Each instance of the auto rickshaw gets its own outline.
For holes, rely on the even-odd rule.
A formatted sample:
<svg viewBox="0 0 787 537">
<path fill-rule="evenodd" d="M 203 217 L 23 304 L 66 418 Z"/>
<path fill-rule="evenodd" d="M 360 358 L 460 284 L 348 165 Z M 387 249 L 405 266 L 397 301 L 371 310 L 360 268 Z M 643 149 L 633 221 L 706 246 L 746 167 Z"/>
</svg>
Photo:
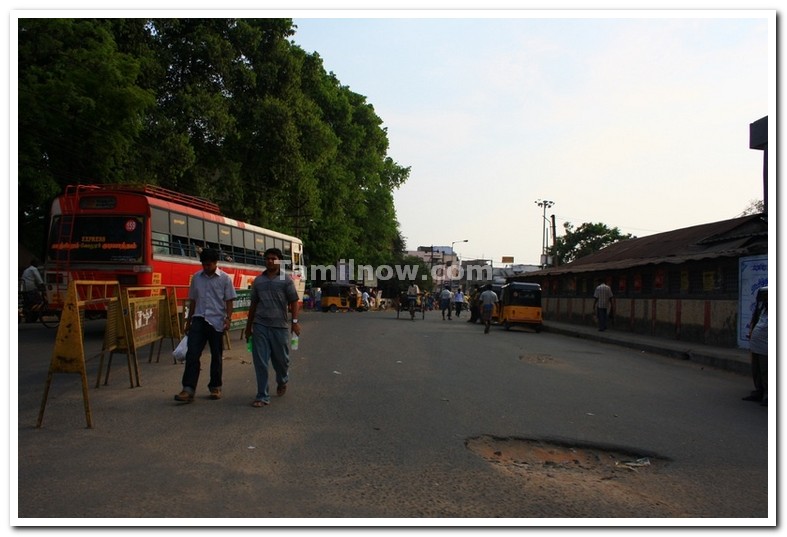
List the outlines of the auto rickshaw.
<svg viewBox="0 0 787 537">
<path fill-rule="evenodd" d="M 321 308 L 323 312 L 342 310 L 357 310 L 359 306 L 361 295 L 356 285 L 347 283 L 327 282 L 322 285 Z"/>
<path fill-rule="evenodd" d="M 502 287 L 499 305 L 497 322 L 503 325 L 506 330 L 510 329 L 513 324 L 531 325 L 536 331 L 540 333 L 542 326 L 541 288 L 539 284 L 523 282 L 511 282 Z"/>
</svg>

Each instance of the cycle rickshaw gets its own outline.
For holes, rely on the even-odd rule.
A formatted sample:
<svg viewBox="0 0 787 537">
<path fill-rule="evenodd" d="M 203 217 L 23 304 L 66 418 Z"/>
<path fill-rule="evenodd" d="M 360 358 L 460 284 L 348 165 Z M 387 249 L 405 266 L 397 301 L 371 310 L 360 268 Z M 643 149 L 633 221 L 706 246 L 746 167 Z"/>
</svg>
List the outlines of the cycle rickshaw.
<svg viewBox="0 0 787 537">
<path fill-rule="evenodd" d="M 44 292 L 32 293 L 25 293 L 23 284 L 20 280 L 19 287 L 18 319 L 20 323 L 31 323 L 39 321 L 46 327 L 51 328 L 57 328 L 60 321 L 60 311 L 55 309 L 51 308 Z"/>
<path fill-rule="evenodd" d="M 420 312 L 422 319 L 425 319 L 426 301 L 423 292 L 413 297 L 408 296 L 406 292 L 401 292 L 398 301 L 399 303 L 397 309 L 397 320 L 400 316 L 401 312 L 409 312 L 411 320 L 414 320 L 417 313 Z"/>
</svg>

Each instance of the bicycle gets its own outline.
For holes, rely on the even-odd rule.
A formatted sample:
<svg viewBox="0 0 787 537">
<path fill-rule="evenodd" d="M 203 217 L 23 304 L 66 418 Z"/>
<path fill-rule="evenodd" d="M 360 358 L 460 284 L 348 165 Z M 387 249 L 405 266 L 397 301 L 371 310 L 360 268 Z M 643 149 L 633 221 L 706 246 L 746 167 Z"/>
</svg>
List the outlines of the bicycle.
<svg viewBox="0 0 787 537">
<path fill-rule="evenodd" d="M 19 312 L 19 322 L 23 322 L 30 323 L 40 321 L 46 328 L 57 328 L 60 322 L 60 311 L 51 308 L 44 293 L 39 293 L 36 302 L 32 302 L 29 298 L 25 298 Z"/>
</svg>

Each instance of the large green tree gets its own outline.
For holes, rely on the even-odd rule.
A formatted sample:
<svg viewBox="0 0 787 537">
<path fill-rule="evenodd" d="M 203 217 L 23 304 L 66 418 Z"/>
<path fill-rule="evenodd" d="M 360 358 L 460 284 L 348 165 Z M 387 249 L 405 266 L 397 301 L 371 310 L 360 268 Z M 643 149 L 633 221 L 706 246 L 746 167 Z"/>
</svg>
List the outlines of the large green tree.
<svg viewBox="0 0 787 537">
<path fill-rule="evenodd" d="M 557 257 L 557 263 L 562 264 L 570 262 L 600 250 L 609 245 L 622 240 L 637 238 L 630 234 L 623 234 L 618 227 L 611 228 L 602 223 L 583 223 L 576 230 L 570 222 L 564 222 L 565 235 L 556 238 L 555 244 L 550 249 L 550 254 Z"/>
<path fill-rule="evenodd" d="M 98 182 L 128 182 L 125 170 L 143 127 L 142 117 L 155 104 L 154 95 L 136 83 L 141 64 L 134 56 L 118 51 L 109 22 L 89 19 L 36 19 L 19 19 L 18 67 L 19 225 L 30 247 L 41 250 L 49 204 L 66 184 Z"/>
<path fill-rule="evenodd" d="M 327 264 L 345 258 L 369 265 L 401 259 L 403 249 L 392 194 L 409 176 L 409 170 L 388 157 L 388 138 L 383 123 L 365 97 L 342 85 L 333 73 L 326 73 L 318 53 L 308 54 L 291 40 L 297 30 L 290 19 L 26 19 L 19 22 L 19 170 L 21 226 L 28 231 L 21 239 L 44 235 L 44 217 L 52 197 L 70 183 L 151 183 L 217 201 L 227 216 L 304 237 L 310 262 Z M 38 252 L 41 245 L 26 243 Z"/>
</svg>

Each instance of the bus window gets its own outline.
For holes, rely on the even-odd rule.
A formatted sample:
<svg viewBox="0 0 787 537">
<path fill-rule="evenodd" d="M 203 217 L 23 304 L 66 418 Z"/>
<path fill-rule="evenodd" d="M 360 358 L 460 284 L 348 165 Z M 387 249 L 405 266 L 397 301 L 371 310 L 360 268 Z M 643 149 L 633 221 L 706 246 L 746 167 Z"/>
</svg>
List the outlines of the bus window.
<svg viewBox="0 0 787 537">
<path fill-rule="evenodd" d="M 256 264 L 256 260 L 257 256 L 255 251 L 255 247 L 254 234 L 252 231 L 244 230 L 244 249 L 246 258 L 245 262 L 249 264 Z"/>
<path fill-rule="evenodd" d="M 152 238 L 153 253 L 158 254 L 169 254 L 170 252 L 169 234 L 153 231 L 151 232 Z"/>
<path fill-rule="evenodd" d="M 210 222 L 206 221 L 204 224 L 204 228 L 205 232 L 204 237 L 206 242 L 211 243 L 211 247 L 215 249 L 219 241 L 218 224 L 214 222 Z"/>
<path fill-rule="evenodd" d="M 204 241 L 191 239 L 190 242 L 190 251 L 189 255 L 192 256 L 199 257 L 204 249 Z"/>
<path fill-rule="evenodd" d="M 284 241 L 283 246 L 283 254 L 286 259 L 292 259 L 292 243 L 289 241 Z"/>
<path fill-rule="evenodd" d="M 179 255 L 184 256 L 188 255 L 188 248 L 189 242 L 188 237 L 187 218 L 185 215 L 176 213 L 170 213 L 170 227 L 172 238 L 171 253 L 174 255 Z"/>
<path fill-rule="evenodd" d="M 151 208 L 151 230 L 168 236 L 170 231 L 169 226 L 169 215 L 168 211 L 152 207 Z"/>
<path fill-rule="evenodd" d="M 231 229 L 229 226 L 219 225 L 219 243 L 221 260 L 229 262 L 234 262 L 232 244 Z"/>
<path fill-rule="evenodd" d="M 187 237 L 179 236 L 173 236 L 171 244 L 171 254 L 174 255 L 185 256 L 189 255 L 189 242 Z"/>
<path fill-rule="evenodd" d="M 243 230 L 234 227 L 231 228 L 232 238 L 232 250 L 235 263 L 245 263 L 245 252 L 243 236 Z"/>
<path fill-rule="evenodd" d="M 265 240 L 264 235 L 259 234 L 255 234 L 255 243 L 254 247 L 255 253 L 255 265 L 264 265 Z"/>
<path fill-rule="evenodd" d="M 195 217 L 189 216 L 188 219 L 188 233 L 190 238 L 195 239 L 204 239 L 203 220 Z"/>
</svg>

